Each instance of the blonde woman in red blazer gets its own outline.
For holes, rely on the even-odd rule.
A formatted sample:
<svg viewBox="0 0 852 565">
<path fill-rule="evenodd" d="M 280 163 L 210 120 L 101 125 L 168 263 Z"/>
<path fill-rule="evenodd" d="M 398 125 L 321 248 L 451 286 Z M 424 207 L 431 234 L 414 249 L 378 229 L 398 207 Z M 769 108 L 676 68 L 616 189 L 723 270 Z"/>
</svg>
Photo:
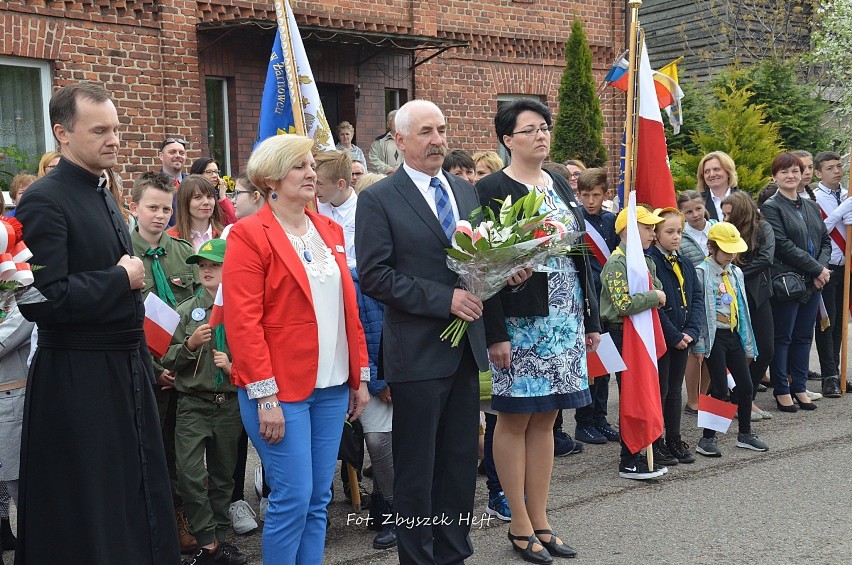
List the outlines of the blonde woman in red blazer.
<svg viewBox="0 0 852 565">
<path fill-rule="evenodd" d="M 264 141 L 253 152 L 246 167 L 250 180 L 267 199 L 267 204 L 254 215 L 237 222 L 230 231 L 223 273 L 225 328 L 233 358 L 232 378 L 237 386 L 244 427 L 262 460 L 271 491 L 263 534 L 263 559 L 265 564 L 322 563 L 326 525 L 326 513 L 344 419 L 357 419 L 370 396 L 361 382 L 370 380 L 364 332 L 360 323 L 355 290 L 346 262 L 342 229 L 337 223 L 304 208 L 314 198 L 316 176 L 309 138 L 283 134 Z"/>
</svg>

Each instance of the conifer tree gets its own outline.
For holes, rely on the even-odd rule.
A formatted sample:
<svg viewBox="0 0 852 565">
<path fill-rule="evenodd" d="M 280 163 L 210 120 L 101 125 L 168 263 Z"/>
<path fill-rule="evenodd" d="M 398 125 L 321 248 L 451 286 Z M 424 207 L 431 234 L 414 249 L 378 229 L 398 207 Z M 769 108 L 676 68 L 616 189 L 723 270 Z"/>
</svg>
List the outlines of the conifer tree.
<svg viewBox="0 0 852 565">
<path fill-rule="evenodd" d="M 707 126 L 706 130 L 694 131 L 690 137 L 695 149 L 689 153 L 684 150 L 677 150 L 672 157 L 675 186 L 678 191 L 695 188 L 697 166 L 703 156 L 709 152 L 721 150 L 729 154 L 735 162 L 739 179 L 738 188 L 754 194 L 764 186 L 769 179 L 771 162 L 782 149 L 778 123 L 768 122 L 763 105 L 749 103 L 754 93 L 748 88 L 739 88 L 731 82 L 715 89 L 715 103 L 707 112 L 706 118 Z"/>
<path fill-rule="evenodd" d="M 581 22 L 576 18 L 572 25 L 570 36 L 566 44 L 565 53 L 566 64 L 559 89 L 559 105 L 554 127 L 551 146 L 551 157 L 554 161 L 563 162 L 569 159 L 579 159 L 588 167 L 606 167 L 607 152 L 602 139 L 604 122 L 592 72 L 592 54 Z"/>
</svg>

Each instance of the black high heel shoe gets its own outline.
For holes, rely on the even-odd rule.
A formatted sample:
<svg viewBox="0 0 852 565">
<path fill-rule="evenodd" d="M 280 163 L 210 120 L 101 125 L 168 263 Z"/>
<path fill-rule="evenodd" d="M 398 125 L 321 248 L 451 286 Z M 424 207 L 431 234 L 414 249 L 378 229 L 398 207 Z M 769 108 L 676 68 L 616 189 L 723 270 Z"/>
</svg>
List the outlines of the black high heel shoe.
<svg viewBox="0 0 852 565">
<path fill-rule="evenodd" d="M 812 401 L 804 402 L 801 401 L 796 394 L 792 394 L 793 401 L 798 405 L 800 409 L 808 411 L 815 410 L 818 408 Z M 801 393 L 804 394 L 806 393 Z"/>
<path fill-rule="evenodd" d="M 775 399 L 778 410 L 782 412 L 793 413 L 799 411 L 795 404 L 795 399 L 793 400 L 794 404 L 787 406 L 780 403 L 776 397 Z"/>
<path fill-rule="evenodd" d="M 540 564 L 551 564 L 553 560 L 544 543 L 537 539 L 534 533 L 527 537 L 513 535 L 510 530 L 507 534 L 512 545 L 513 550 L 520 553 L 523 560 L 531 563 Z M 517 541 L 528 541 L 526 548 L 522 548 L 514 542 Z M 537 552 L 532 551 L 533 544 L 540 544 L 543 548 Z"/>
<path fill-rule="evenodd" d="M 541 545 L 545 547 L 550 555 L 556 557 L 573 558 L 577 556 L 577 551 L 573 548 L 563 543 L 556 543 L 557 537 L 551 529 L 545 529 L 541 530 L 534 530 L 534 533 L 537 537 L 541 535 L 550 535 L 550 540 L 546 542 L 540 538 L 538 538 Z"/>
</svg>

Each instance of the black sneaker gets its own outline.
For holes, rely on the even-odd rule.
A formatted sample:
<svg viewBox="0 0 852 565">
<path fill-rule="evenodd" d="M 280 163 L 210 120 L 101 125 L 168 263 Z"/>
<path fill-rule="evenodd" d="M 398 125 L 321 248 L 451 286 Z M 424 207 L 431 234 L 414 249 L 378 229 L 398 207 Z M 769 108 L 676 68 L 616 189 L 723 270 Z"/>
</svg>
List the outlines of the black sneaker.
<svg viewBox="0 0 852 565">
<path fill-rule="evenodd" d="M 807 379 L 810 380 L 821 381 L 823 376 L 819 373 L 812 371 L 808 371 Z"/>
<path fill-rule="evenodd" d="M 672 455 L 677 459 L 679 463 L 690 464 L 695 462 L 695 458 L 689 450 L 689 445 L 679 437 L 666 440 L 667 447 Z"/>
<path fill-rule="evenodd" d="M 605 437 L 609 442 L 619 442 L 621 438 L 620 432 L 611 427 L 610 423 L 605 423 L 602 425 L 595 425 L 595 427 L 599 433 Z"/>
<path fill-rule="evenodd" d="M 560 428 L 554 431 L 554 454 L 558 457 L 581 453 L 583 450 L 583 445 L 580 441 L 575 441 L 566 433 Z"/>
<path fill-rule="evenodd" d="M 628 462 L 622 461 L 619 466 L 619 476 L 622 478 L 638 480 L 644 480 L 653 479 L 661 477 L 664 473 L 662 469 L 649 470 L 646 459 L 638 457 Z"/>
<path fill-rule="evenodd" d="M 246 556 L 235 546 L 227 542 L 220 542 L 216 551 L 213 555 L 213 559 L 212 563 L 227 565 L 244 565 L 248 562 Z"/>
<path fill-rule="evenodd" d="M 658 439 L 653 444 L 653 452 L 655 465 L 658 463 L 662 466 L 678 465 L 679 460 L 669 451 L 663 439 Z"/>
</svg>

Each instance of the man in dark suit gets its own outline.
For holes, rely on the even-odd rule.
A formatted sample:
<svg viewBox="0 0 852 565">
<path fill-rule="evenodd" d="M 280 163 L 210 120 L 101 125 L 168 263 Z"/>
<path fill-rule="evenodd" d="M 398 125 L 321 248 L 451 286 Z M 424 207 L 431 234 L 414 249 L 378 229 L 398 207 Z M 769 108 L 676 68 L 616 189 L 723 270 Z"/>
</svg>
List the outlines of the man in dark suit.
<svg viewBox="0 0 852 565">
<path fill-rule="evenodd" d="M 404 105 L 396 115 L 396 143 L 404 153 L 404 164 L 394 173 L 360 194 L 355 237 L 362 292 L 385 304 L 383 335 L 383 370 L 393 398 L 394 510 L 396 514 L 400 563 L 434 564 L 460 563 L 474 552 L 468 536 L 472 517 L 476 472 L 479 386 L 477 372 L 488 368 L 481 302 L 475 295 L 458 287 L 458 276 L 446 266 L 446 249 L 457 219 L 467 219 L 479 203 L 473 186 L 453 175 L 446 175 L 440 170 L 447 150 L 446 121 L 440 109 L 429 101 L 415 100 Z M 455 315 L 471 323 L 465 337 L 456 349 L 438 337 Z M 529 275 L 523 271 L 509 281 L 517 285 Z"/>
</svg>

